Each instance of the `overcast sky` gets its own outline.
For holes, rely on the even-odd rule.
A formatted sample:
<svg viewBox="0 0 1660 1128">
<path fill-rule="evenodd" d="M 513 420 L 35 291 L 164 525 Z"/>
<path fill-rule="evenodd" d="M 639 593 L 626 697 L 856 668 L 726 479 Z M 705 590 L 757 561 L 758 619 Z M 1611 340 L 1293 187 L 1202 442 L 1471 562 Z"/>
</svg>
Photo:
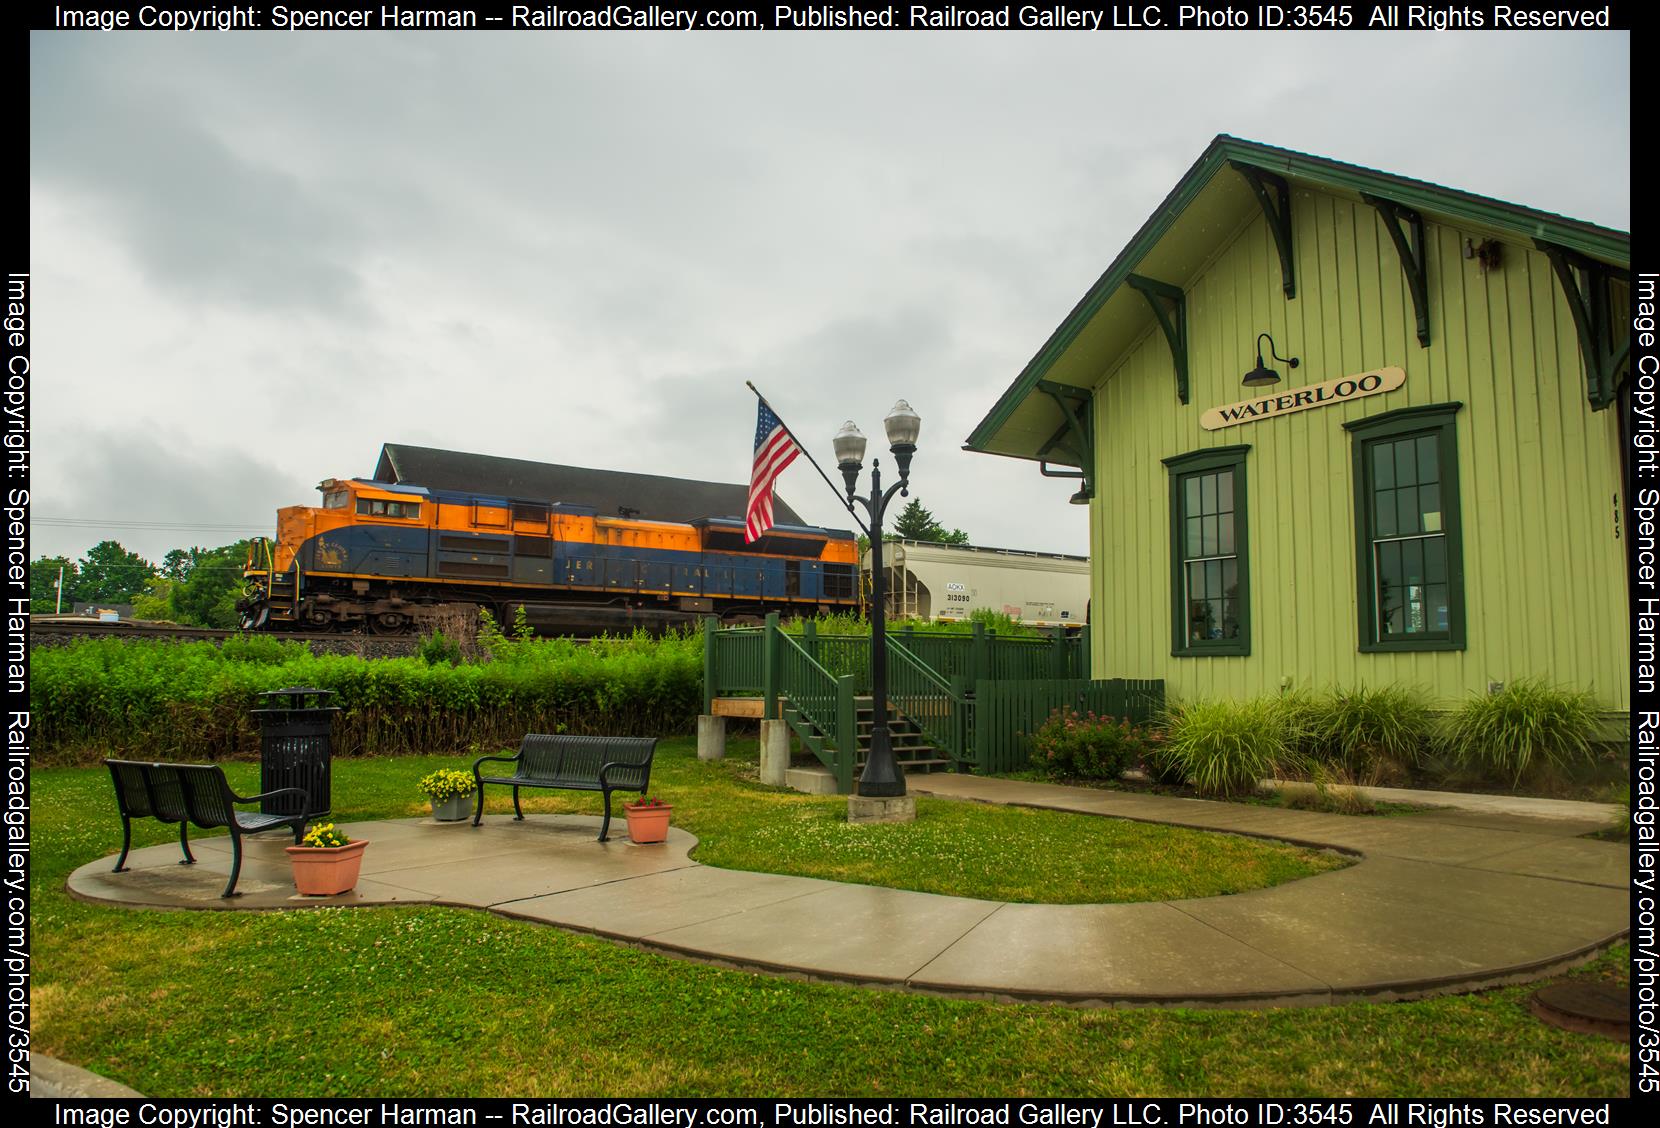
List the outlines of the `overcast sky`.
<svg viewBox="0 0 1660 1128">
<path fill-rule="evenodd" d="M 828 470 L 831 435 L 849 417 L 875 438 L 895 397 L 906 396 L 924 420 L 912 477 L 921 502 L 980 544 L 1087 553 L 1085 513 L 1031 463 L 962 452 L 960 443 L 1217 132 L 1367 165 L 1629 230 L 1630 39 L 1626 33 L 746 33 L 262 33 L 221 35 L 38 33 L 31 39 L 31 239 L 35 328 L 33 380 L 34 555 L 79 554 L 107 534 L 154 560 L 172 546 L 216 545 L 272 529 L 277 506 L 316 503 L 319 479 L 370 475 L 384 441 L 730 482 L 747 481 L 755 417 L 750 378 Z M 779 493 L 808 520 L 846 528 L 847 515 L 803 459 L 783 476 Z"/>
</svg>

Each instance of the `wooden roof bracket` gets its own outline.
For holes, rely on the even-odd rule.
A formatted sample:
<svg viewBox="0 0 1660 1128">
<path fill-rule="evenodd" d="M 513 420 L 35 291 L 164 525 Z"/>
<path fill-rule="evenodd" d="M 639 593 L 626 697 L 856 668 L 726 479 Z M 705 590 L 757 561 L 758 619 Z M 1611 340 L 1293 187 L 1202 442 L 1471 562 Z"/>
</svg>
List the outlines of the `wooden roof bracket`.
<svg viewBox="0 0 1660 1128">
<path fill-rule="evenodd" d="M 1612 336 L 1610 282 L 1616 278 L 1629 282 L 1629 273 L 1560 246 L 1536 239 L 1534 244 L 1549 258 L 1563 291 L 1575 324 L 1586 370 L 1587 398 L 1593 412 L 1602 410 L 1613 404 L 1616 394 L 1618 369 L 1629 359 L 1630 343 L 1630 323 L 1622 322 L 1625 331 L 1623 339 L 1616 344 Z"/>
<path fill-rule="evenodd" d="M 1285 297 L 1290 300 L 1295 298 L 1295 282 L 1292 250 L 1291 195 L 1288 183 L 1283 177 L 1251 165 L 1230 161 L 1230 166 L 1244 177 L 1258 200 L 1275 241 L 1282 269 L 1282 284 Z M 1268 190 L 1272 186 L 1277 200 L 1270 198 Z"/>
<path fill-rule="evenodd" d="M 1427 298 L 1427 261 L 1423 218 L 1419 213 L 1405 206 L 1378 196 L 1362 192 L 1361 198 L 1376 209 L 1397 251 L 1410 291 L 1416 316 L 1417 337 L 1422 347 L 1429 347 L 1430 337 Z M 1403 220 L 1410 228 L 1410 242 L 1407 233 L 1400 227 Z"/>
<path fill-rule="evenodd" d="M 1044 456 L 1053 451 L 1075 458 L 1078 469 L 1076 473 L 1049 470 L 1047 457 L 1040 461 L 1040 473 L 1046 477 L 1077 477 L 1082 479 L 1080 492 L 1093 499 L 1094 464 L 1092 439 L 1088 408 L 1091 401 L 1091 393 L 1075 386 L 1040 380 L 1038 388 L 1049 396 L 1061 410 L 1065 423 L 1039 453 Z"/>
<path fill-rule="evenodd" d="M 1132 273 L 1126 276 L 1125 282 L 1142 294 L 1147 301 L 1169 344 L 1175 369 L 1177 394 L 1182 404 L 1189 404 L 1189 381 L 1185 295 L 1181 288 L 1168 283 Z"/>
</svg>

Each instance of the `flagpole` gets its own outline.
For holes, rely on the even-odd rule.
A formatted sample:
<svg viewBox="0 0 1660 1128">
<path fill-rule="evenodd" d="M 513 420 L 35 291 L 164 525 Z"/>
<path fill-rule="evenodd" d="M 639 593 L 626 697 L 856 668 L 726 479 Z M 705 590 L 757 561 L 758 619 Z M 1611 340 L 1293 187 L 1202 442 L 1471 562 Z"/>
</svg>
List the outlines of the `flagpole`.
<svg viewBox="0 0 1660 1128">
<path fill-rule="evenodd" d="M 810 453 L 808 449 L 790 430 L 779 414 L 774 410 L 774 416 L 802 454 L 806 456 L 826 483 L 833 491 L 859 527 L 868 538 L 870 530 L 859 517 L 857 512 L 845 497 L 843 489 L 837 487 L 825 473 Z M 763 403 L 771 410 L 771 405 L 751 381 L 746 380 L 745 384 L 757 397 Z"/>
</svg>

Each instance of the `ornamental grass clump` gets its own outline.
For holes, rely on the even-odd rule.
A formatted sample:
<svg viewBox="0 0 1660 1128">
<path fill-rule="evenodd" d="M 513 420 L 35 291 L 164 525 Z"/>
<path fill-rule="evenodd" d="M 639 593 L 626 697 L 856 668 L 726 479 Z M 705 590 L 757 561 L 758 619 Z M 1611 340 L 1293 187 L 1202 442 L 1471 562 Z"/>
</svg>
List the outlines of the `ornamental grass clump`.
<svg viewBox="0 0 1660 1128">
<path fill-rule="evenodd" d="M 1224 798 L 1255 793 L 1262 780 L 1278 773 L 1282 767 L 1298 767 L 1300 758 L 1287 740 L 1285 719 L 1276 699 L 1196 702 L 1172 707 L 1166 715 L 1164 745 L 1161 756 L 1169 771 L 1178 773 L 1201 794 Z"/>
<path fill-rule="evenodd" d="M 1142 763 L 1155 755 L 1162 738 L 1161 734 L 1123 719 L 1087 712 L 1081 715 L 1068 707 L 1053 711 L 1043 725 L 1031 735 L 1030 758 L 1034 765 L 1052 775 L 1117 780 L 1126 769 Z"/>
<path fill-rule="evenodd" d="M 1336 690 L 1315 701 L 1309 715 L 1314 741 L 1313 754 L 1362 784 L 1404 779 L 1410 769 L 1421 764 L 1434 738 L 1434 719 L 1423 691 L 1398 685 L 1372 689 L 1362 686 L 1352 690 Z"/>
<path fill-rule="evenodd" d="M 475 779 L 471 773 L 446 768 L 436 770 L 422 777 L 417 784 L 418 789 L 434 802 L 442 802 L 451 798 L 473 795 L 475 788 Z"/>
<path fill-rule="evenodd" d="M 1599 735 L 1598 705 L 1591 693 L 1550 686 L 1539 679 L 1520 679 L 1507 684 L 1500 692 L 1473 697 L 1446 720 L 1441 737 L 1444 749 L 1453 763 L 1508 779 L 1514 789 L 1525 777 L 1590 765 L 1594 758 L 1592 743 Z"/>
</svg>

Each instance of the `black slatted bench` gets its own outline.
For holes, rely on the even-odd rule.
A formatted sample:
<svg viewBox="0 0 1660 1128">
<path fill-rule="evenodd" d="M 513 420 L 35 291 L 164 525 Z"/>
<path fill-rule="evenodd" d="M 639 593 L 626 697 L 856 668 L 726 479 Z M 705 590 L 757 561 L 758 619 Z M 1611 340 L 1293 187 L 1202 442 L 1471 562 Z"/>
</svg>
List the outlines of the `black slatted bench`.
<svg viewBox="0 0 1660 1128">
<path fill-rule="evenodd" d="M 123 872 L 131 843 L 131 819 L 148 816 L 164 823 L 179 823 L 179 842 L 185 858 L 179 864 L 195 864 L 187 839 L 188 824 L 204 829 L 228 828 L 233 844 L 233 866 L 222 897 L 234 897 L 242 860 L 242 835 L 281 827 L 291 828 L 297 845 L 301 842 L 309 815 L 309 796 L 303 788 L 286 788 L 248 797 L 237 796 L 231 789 L 220 765 L 157 763 L 105 759 L 112 776 L 123 825 L 123 847 L 113 872 Z M 285 815 L 238 811 L 234 804 L 248 803 L 283 794 L 299 794 L 302 814 Z"/>
<path fill-rule="evenodd" d="M 605 813 L 598 841 L 606 841 L 611 817 L 611 792 L 619 790 L 646 793 L 657 738 L 528 734 L 516 756 L 482 756 L 473 765 L 477 796 L 474 826 L 478 826 L 482 816 L 485 783 L 509 785 L 513 790 L 515 819 L 523 820 L 519 789 L 527 787 L 597 791 L 603 792 Z M 515 765 L 511 774 L 483 775 L 479 769 L 483 763 L 492 761 Z"/>
</svg>

